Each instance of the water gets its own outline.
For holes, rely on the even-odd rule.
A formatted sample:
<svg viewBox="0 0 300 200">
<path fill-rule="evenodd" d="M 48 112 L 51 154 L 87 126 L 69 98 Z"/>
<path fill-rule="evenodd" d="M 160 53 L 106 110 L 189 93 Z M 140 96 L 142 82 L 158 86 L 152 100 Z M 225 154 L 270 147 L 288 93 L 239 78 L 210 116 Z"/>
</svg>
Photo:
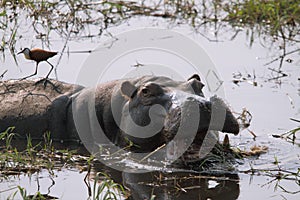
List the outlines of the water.
<svg viewBox="0 0 300 200">
<path fill-rule="evenodd" d="M 273 138 L 271 134 L 281 134 L 300 125 L 288 118 L 300 119 L 300 100 L 299 96 L 300 80 L 299 58 L 295 55 L 291 55 L 292 63 L 284 62 L 283 70 L 290 76 L 280 79 L 281 83 L 267 80 L 273 75 L 267 67 L 277 68 L 278 62 L 267 66 L 263 65 L 272 59 L 272 55 L 277 55 L 278 49 L 266 49 L 256 42 L 250 49 L 244 34 L 239 34 L 233 41 L 227 40 L 233 34 L 224 32 L 221 42 L 212 42 L 191 30 L 188 26 L 182 25 L 173 29 L 191 38 L 201 45 L 214 63 L 225 88 L 225 98 L 235 112 L 241 112 L 242 108 L 249 110 L 253 117 L 250 128 L 258 137 L 254 138 L 246 129 L 237 136 L 230 136 L 231 145 L 244 149 L 248 149 L 254 145 L 264 145 L 268 147 L 268 152 L 258 157 L 244 159 L 240 164 L 236 166 L 237 172 L 229 181 L 223 177 L 204 177 L 195 172 L 174 172 L 170 169 L 162 175 L 162 180 L 158 180 L 159 172 L 143 174 L 117 172 L 111 169 L 107 170 L 115 181 L 125 185 L 132 191 L 132 197 L 136 199 L 149 198 L 151 194 L 156 195 L 157 199 L 288 199 L 299 199 L 300 193 L 291 194 L 286 191 L 294 192 L 299 190 L 299 185 L 293 180 L 275 180 L 278 168 L 296 173 L 300 164 L 300 153 L 299 144 L 292 144 L 277 138 Z M 64 169 L 60 171 L 54 171 L 55 179 L 55 184 L 49 189 L 52 183 L 46 171 L 39 173 L 40 191 L 45 193 L 50 189 L 50 195 L 64 199 L 87 199 L 87 190 L 83 180 L 85 173 L 80 174 L 77 170 Z M 89 54 L 64 54 L 59 64 L 58 73 L 59 80 L 72 83 L 76 82 L 76 78 L 85 60 Z M 18 177 L 10 177 L 6 180 L 1 178 L 0 189 L 0 199 L 5 199 L 16 190 L 3 191 L 18 185 L 26 188 L 29 193 L 37 192 L 36 175 L 29 179 L 26 174 Z M 5 62 L 0 64 L 0 72 L 9 69 L 4 79 L 23 77 L 33 72 L 35 64 L 26 60 L 21 56 L 17 57 L 21 71 L 16 67 L 11 56 L 6 52 Z M 163 20 L 144 18 L 133 18 L 126 23 L 108 30 L 113 35 L 126 30 L 146 26 L 165 27 L 169 24 Z M 124 72 L 133 71 L 139 74 L 139 69 L 131 66 L 137 63 L 149 63 L 149 53 L 145 52 L 144 56 L 140 51 L 136 56 L 125 56 L 115 62 L 114 66 L 118 65 L 123 68 Z M 68 48 L 73 51 L 97 48 L 100 40 L 95 39 L 80 41 L 69 41 Z M 241 72 L 243 75 L 255 73 L 258 86 L 244 82 L 237 85 L 232 82 L 233 73 Z M 54 35 L 55 40 L 51 42 L 51 49 L 60 51 L 64 40 Z M 245 172 L 253 168 L 273 170 L 271 175 L 264 172 L 258 172 L 253 175 Z M 178 71 L 178 65 L 186 63 L 168 59 L 162 64 L 172 66 Z M 40 63 L 39 76 L 44 76 L 49 71 L 47 63 Z M 22 47 L 31 46 L 28 39 L 21 39 Z M 158 60 L 163 61 L 165 57 L 152 53 Z M 207 30 L 207 37 L 213 38 L 214 32 Z M 55 64 L 58 60 L 57 56 L 48 61 Z M 33 40 L 32 44 L 36 46 L 40 45 L 38 40 Z M 279 161 L 278 165 L 274 164 L 275 158 Z M 114 79 L 116 75 L 112 73 L 110 78 Z M 190 179 L 180 178 L 181 177 L 191 177 Z M 103 167 L 95 170 L 102 171 Z M 188 79 L 189 74 L 184 74 Z M 208 92 L 206 88 L 204 93 Z M 101 41 L 105 40 L 104 36 Z"/>
<path fill-rule="evenodd" d="M 41 172 L 30 175 L 21 175 L 13 178 L 9 178 L 9 181 L 3 181 L 0 183 L 1 193 L 0 199 L 5 199 L 15 191 L 18 190 L 14 187 L 18 186 L 26 188 L 28 194 L 34 194 L 39 190 L 43 194 L 48 194 L 54 197 L 61 199 L 87 199 L 88 195 L 86 187 L 83 180 L 86 174 L 87 173 L 81 173 L 76 169 L 63 169 L 58 171 L 56 170 L 53 171 L 54 175 L 53 177 L 47 170 L 42 170 Z M 15 199 L 21 199 L 19 192 Z M 3 189 L 11 189 L 9 190 L 3 193 Z M 73 192 L 76 191 L 76 193 Z"/>
<path fill-rule="evenodd" d="M 5 199 L 10 196 L 19 189 L 15 186 L 19 186 L 26 189 L 27 195 L 34 195 L 38 190 L 41 194 L 50 196 L 57 199 L 88 199 L 89 197 L 88 187 L 93 187 L 96 181 L 87 179 L 87 182 L 84 181 L 88 172 L 82 172 L 75 168 L 61 168 L 63 169 L 50 171 L 46 170 L 42 170 L 38 172 L 31 174 L 22 174 L 18 176 L 13 177 L 9 177 L 8 181 L 1 181 L 0 184 L 1 191 L 0 199 Z M 23 199 L 19 191 L 13 199 Z M 108 188 L 104 188 L 103 195 L 100 195 L 100 199 L 103 197 Z M 118 195 L 119 199 L 124 199 L 123 195 Z M 99 182 L 97 187 L 100 187 L 101 182 Z M 93 189 L 92 190 L 92 195 L 95 195 Z M 117 195 L 119 191 L 114 191 Z"/>
</svg>

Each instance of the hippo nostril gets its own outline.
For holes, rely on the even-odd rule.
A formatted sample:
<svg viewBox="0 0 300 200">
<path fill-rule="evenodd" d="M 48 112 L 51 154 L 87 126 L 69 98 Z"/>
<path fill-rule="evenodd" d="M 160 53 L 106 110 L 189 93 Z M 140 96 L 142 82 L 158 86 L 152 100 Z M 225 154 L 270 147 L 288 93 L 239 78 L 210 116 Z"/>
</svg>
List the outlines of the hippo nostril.
<svg viewBox="0 0 300 200">
<path fill-rule="evenodd" d="M 192 97 L 187 97 L 186 101 L 189 102 L 198 102 L 198 100 L 196 98 Z"/>
<path fill-rule="evenodd" d="M 187 100 L 189 101 L 191 101 L 196 100 L 192 97 L 188 97 Z"/>
</svg>

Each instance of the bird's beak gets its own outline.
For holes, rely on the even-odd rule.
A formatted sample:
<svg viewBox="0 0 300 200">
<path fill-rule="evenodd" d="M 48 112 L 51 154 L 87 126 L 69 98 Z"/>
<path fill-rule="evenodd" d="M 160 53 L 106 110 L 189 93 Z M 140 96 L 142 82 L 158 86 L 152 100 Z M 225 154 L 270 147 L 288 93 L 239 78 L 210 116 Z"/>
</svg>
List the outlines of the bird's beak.
<svg viewBox="0 0 300 200">
<path fill-rule="evenodd" d="M 23 50 L 19 52 L 16 54 L 18 55 L 24 52 L 24 50 Z"/>
</svg>

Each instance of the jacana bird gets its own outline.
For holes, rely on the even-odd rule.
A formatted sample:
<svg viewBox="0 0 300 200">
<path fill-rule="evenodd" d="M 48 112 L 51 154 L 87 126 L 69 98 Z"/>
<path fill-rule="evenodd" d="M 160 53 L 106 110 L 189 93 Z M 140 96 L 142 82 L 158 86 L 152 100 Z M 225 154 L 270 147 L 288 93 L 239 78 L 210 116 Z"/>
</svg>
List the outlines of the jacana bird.
<svg viewBox="0 0 300 200">
<path fill-rule="evenodd" d="M 41 49 L 37 48 L 29 50 L 31 49 L 28 48 L 24 48 L 21 52 L 17 53 L 19 54 L 23 53 L 26 59 L 32 60 L 36 61 L 36 69 L 34 73 L 34 74 L 27 76 L 21 79 L 22 80 L 26 79 L 33 76 L 37 74 L 38 66 L 40 62 L 45 61 L 51 66 L 51 68 L 47 75 L 45 79 L 48 79 L 48 77 L 52 71 L 54 67 L 49 61 L 48 63 L 48 59 L 56 55 L 57 55 L 58 52 L 54 52 L 48 51 Z"/>
</svg>

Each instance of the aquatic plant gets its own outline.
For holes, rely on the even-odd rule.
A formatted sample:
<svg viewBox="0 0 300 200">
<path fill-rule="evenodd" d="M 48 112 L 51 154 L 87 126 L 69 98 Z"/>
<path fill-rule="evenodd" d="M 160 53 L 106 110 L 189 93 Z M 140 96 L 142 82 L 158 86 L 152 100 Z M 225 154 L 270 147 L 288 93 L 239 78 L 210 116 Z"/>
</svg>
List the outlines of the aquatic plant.
<svg viewBox="0 0 300 200">
<path fill-rule="evenodd" d="M 300 40 L 299 36 L 300 30 L 299 26 L 300 18 L 300 7 L 298 1 L 283 0 L 285 1 L 275 0 L 262 1 L 256 0 L 215 0 L 211 1 L 201 0 L 146 1 L 103 1 L 91 2 L 86 0 L 70 1 L 53 1 L 27 0 L 19 1 L 5 0 L 0 3 L 0 32 L 2 35 L 0 47 L 3 59 L 5 59 L 4 51 L 8 48 L 15 61 L 15 49 L 20 47 L 19 41 L 26 37 L 26 33 L 34 34 L 37 40 L 41 41 L 44 46 L 51 47 L 51 38 L 58 35 L 65 40 L 65 42 L 62 52 L 68 51 L 66 47 L 69 40 L 82 40 L 99 37 L 111 27 L 118 25 L 134 17 L 147 17 L 151 19 L 160 18 L 167 20 L 172 24 L 189 24 L 197 32 L 211 41 L 218 41 L 218 33 L 228 29 L 228 26 L 235 34 L 230 38 L 233 39 L 243 30 L 249 35 L 249 42 L 251 46 L 257 37 L 260 42 L 261 39 L 271 43 L 275 42 L 282 52 L 281 56 L 273 60 L 275 61 L 280 60 L 280 68 L 285 56 L 299 51 L 300 47 L 294 48 L 287 53 L 287 47 L 299 44 Z M 213 28 L 214 32 L 215 38 L 208 38 L 206 28 Z"/>
<path fill-rule="evenodd" d="M 63 167 L 76 167 L 80 170 L 84 171 L 88 171 L 88 176 L 94 162 L 97 162 L 92 154 L 88 157 L 77 154 L 77 149 L 69 150 L 68 148 L 62 149 L 56 149 L 52 140 L 50 132 L 45 133 L 42 141 L 38 141 L 36 145 L 29 135 L 27 138 L 27 142 L 23 149 L 21 148 L 17 148 L 14 143 L 16 139 L 14 138 L 17 134 L 13 132 L 15 127 L 10 127 L 0 134 L 0 140 L 1 144 L 0 153 L 0 170 L 2 177 L 7 177 L 8 179 L 10 175 L 19 175 L 22 173 L 28 173 L 29 175 L 44 169 L 48 170 L 50 177 L 54 175 L 53 169 L 60 169 Z M 109 176 L 100 172 L 95 175 L 93 189 L 90 195 L 90 199 L 96 200 L 101 199 L 118 199 L 126 193 L 122 185 L 115 183 Z M 43 194 L 38 191 L 34 194 L 29 195 L 25 188 L 17 185 L 17 190 L 7 199 L 15 199 L 17 194 L 19 193 L 23 200 L 46 199 L 57 199 L 56 197 L 52 197 L 47 194 Z M 26 141 L 22 140 L 23 144 Z"/>
<path fill-rule="evenodd" d="M 122 195 L 122 194 L 126 194 L 125 190 L 123 186 L 119 184 L 114 182 L 108 175 L 102 172 L 98 172 L 100 173 L 97 173 L 94 179 L 94 181 L 92 193 L 91 200 L 107 200 L 109 199 L 114 200 L 121 199 Z M 100 182 L 100 184 L 97 183 Z"/>
<path fill-rule="evenodd" d="M 298 144 L 300 147 L 299 138 L 297 138 L 296 134 L 300 132 L 300 127 L 297 127 L 285 132 L 286 133 L 278 134 L 273 134 L 272 136 L 275 138 L 280 138 L 284 139 L 289 142 L 293 144 Z M 297 120 L 296 120 L 296 121 L 300 122 Z"/>
<path fill-rule="evenodd" d="M 74 151 L 70 151 L 66 154 L 60 152 L 54 149 L 50 135 L 50 133 L 45 133 L 44 135 L 45 141 L 34 144 L 30 136 L 27 136 L 27 141 L 24 147 L 20 147 L 23 145 L 14 145 L 15 142 L 18 142 L 18 140 L 14 138 L 18 135 L 12 131 L 14 131 L 14 127 L 8 127 L 4 132 L 0 133 L 0 144 L 2 145 L 0 149 L 1 154 L 0 155 L 1 174 L 6 175 L 25 173 L 30 173 L 38 171 L 44 169 L 52 170 L 56 163 L 66 162 L 70 162 Z M 57 155 L 59 152 L 61 155 L 59 158 Z M 22 140 L 21 143 L 25 143 Z"/>
<path fill-rule="evenodd" d="M 289 55 L 296 52 L 300 51 L 299 47 L 293 49 L 289 52 L 287 52 L 287 47 L 291 47 L 296 44 L 299 44 L 300 40 L 299 34 L 300 32 L 300 7 L 299 2 L 295 1 L 285 0 L 268 0 L 264 1 L 254 0 L 238 0 L 232 1 L 224 2 L 222 7 L 226 14 L 224 21 L 228 21 L 233 27 L 247 28 L 250 36 L 250 45 L 252 45 L 256 38 L 261 38 L 274 42 L 279 40 L 279 46 L 282 51 L 282 55 L 270 62 L 269 64 L 275 61 L 280 60 L 279 69 L 282 67 L 285 56 Z"/>
<path fill-rule="evenodd" d="M 11 142 L 15 134 L 13 131 L 14 131 L 15 127 L 8 127 L 4 132 L 0 133 L 0 141 L 3 140 L 5 140 L 5 148 L 7 149 L 9 149 L 13 146 L 11 146 Z"/>
</svg>

